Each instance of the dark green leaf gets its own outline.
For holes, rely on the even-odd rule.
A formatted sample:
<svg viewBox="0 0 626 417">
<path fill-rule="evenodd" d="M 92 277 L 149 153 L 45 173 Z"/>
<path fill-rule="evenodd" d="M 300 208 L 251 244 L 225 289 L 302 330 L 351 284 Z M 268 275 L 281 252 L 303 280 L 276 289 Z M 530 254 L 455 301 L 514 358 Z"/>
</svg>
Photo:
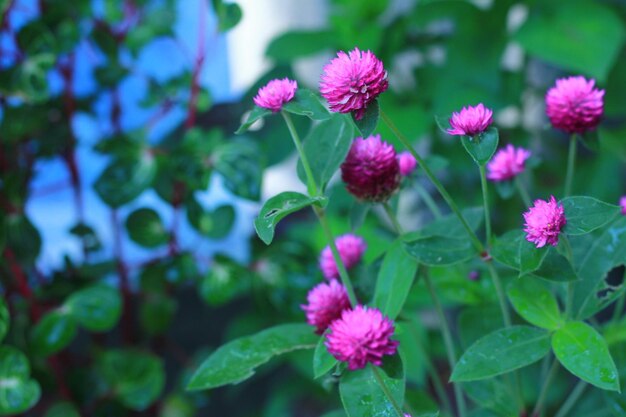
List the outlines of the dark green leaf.
<svg viewBox="0 0 626 417">
<path fill-rule="evenodd" d="M 0 415 L 7 416 L 16 415 L 26 411 L 35 405 L 38 401 L 41 395 L 41 390 L 38 382 L 30 378 L 30 368 L 27 357 L 15 348 L 6 346 L 0 346 Z"/>
<path fill-rule="evenodd" d="M 605 341 L 592 327 L 582 322 L 570 322 L 554 333 L 552 340 L 552 347 L 557 358 L 565 368 L 578 377 L 587 382 L 602 389 L 616 391 L 620 390 L 618 373 Z"/>
<path fill-rule="evenodd" d="M 539 268 L 530 274 L 534 276 L 551 281 L 562 282 L 574 281 L 578 280 L 578 277 L 572 266 L 566 258 L 558 253 L 554 248 L 548 248 L 547 252 Z"/>
<path fill-rule="evenodd" d="M 17 260 L 23 262 L 32 263 L 39 254 L 41 247 L 41 237 L 38 231 L 26 216 L 15 214 L 9 214 L 6 218 L 6 245 L 12 249 Z"/>
<path fill-rule="evenodd" d="M 564 208 L 567 223 L 563 231 L 570 235 L 580 235 L 589 233 L 607 224 L 620 214 L 620 207 L 615 205 L 605 203 L 594 198 L 586 196 L 566 197 L 561 202 Z"/>
<path fill-rule="evenodd" d="M 60 311 L 54 311 L 43 316 L 33 329 L 31 338 L 34 349 L 39 355 L 48 356 L 60 351 L 69 345 L 75 337 L 77 328 L 75 320 L 70 315 Z"/>
<path fill-rule="evenodd" d="M 405 242 L 405 250 L 419 262 L 429 266 L 453 265 L 470 259 L 475 255 L 475 251 L 468 239 L 464 238 L 453 238 L 438 236 L 428 236 Z"/>
<path fill-rule="evenodd" d="M 260 196 L 260 188 L 262 176 L 262 166 L 261 155 L 257 145 L 251 141 L 243 140 L 232 140 L 217 147 L 213 155 L 215 168 L 223 177 L 225 187 L 236 195 L 243 198 L 256 201 Z"/>
<path fill-rule="evenodd" d="M 484 132 L 473 137 L 467 136 L 462 136 L 461 141 L 464 147 L 477 164 L 483 166 L 487 164 L 497 149 L 499 139 L 498 130 L 492 126 Z"/>
<path fill-rule="evenodd" d="M 320 121 L 331 118 L 331 114 L 324 106 L 317 95 L 308 89 L 299 88 L 296 92 L 293 100 L 283 105 L 283 111 L 294 114 L 308 117 L 313 120 Z"/>
<path fill-rule="evenodd" d="M 231 29 L 237 25 L 241 19 L 243 15 L 241 8 L 238 4 L 234 3 L 226 3 L 222 0 L 213 0 L 212 3 L 218 19 L 218 30 L 221 32 L 225 32 Z"/>
<path fill-rule="evenodd" d="M 329 31 L 290 31 L 276 37 L 271 41 L 265 52 L 266 56 L 272 59 L 278 63 L 290 63 L 295 59 L 311 55 L 322 51 L 330 47 L 335 41 L 335 35 Z"/>
<path fill-rule="evenodd" d="M 69 402 L 59 402 L 49 408 L 44 417 L 80 417 L 79 412 L 73 404 Z"/>
<path fill-rule="evenodd" d="M 74 293 L 64 302 L 64 307 L 70 316 L 77 321 L 80 325 L 89 330 L 95 332 L 100 332 L 109 330 L 115 326 L 121 314 L 122 306 L 122 301 L 118 291 L 114 288 L 102 285 L 97 285 Z"/>
<path fill-rule="evenodd" d="M 515 184 L 513 180 L 507 181 L 498 181 L 494 182 L 494 186 L 499 196 L 504 199 L 508 199 L 512 197 L 516 192 L 516 188 Z"/>
<path fill-rule="evenodd" d="M 436 236 L 447 237 L 455 239 L 465 238 L 467 233 L 461 222 L 455 214 L 450 214 L 434 221 L 421 229 L 419 233 L 420 236 Z M 482 207 L 475 207 L 463 210 L 462 209 L 462 214 L 471 229 L 475 232 L 480 226 L 484 218 Z"/>
<path fill-rule="evenodd" d="M 313 204 L 325 204 L 323 199 L 319 198 L 312 198 L 300 193 L 294 192 L 284 192 L 267 200 L 261 209 L 259 214 L 254 223 L 257 234 L 262 241 L 269 245 L 272 241 L 274 236 L 275 228 L 279 221 L 289 214 L 300 210 Z"/>
<path fill-rule="evenodd" d="M 418 264 L 413 258 L 406 253 L 402 241 L 398 240 L 391 245 L 385 256 L 376 281 L 376 287 L 372 304 L 376 307 L 386 316 L 393 320 L 401 311 L 414 279 Z"/>
<path fill-rule="evenodd" d="M 559 328 L 565 323 L 561 316 L 556 298 L 542 282 L 536 279 L 529 277 L 523 277 L 512 282 L 509 286 L 507 292 L 512 305 L 520 316 L 530 323 L 543 328 L 551 330 L 555 330 Z"/>
<path fill-rule="evenodd" d="M 0 301 L 0 341 L 1 343 L 7 333 L 10 325 L 10 316 L 5 302 L 2 298 Z"/>
<path fill-rule="evenodd" d="M 126 221 L 126 226 L 129 236 L 132 240 L 140 245 L 148 248 L 152 248 L 160 246 L 168 242 L 169 237 L 158 213 L 154 210 L 150 208 L 140 208 L 130 214 Z"/>
<path fill-rule="evenodd" d="M 354 116 L 354 114 L 352 114 L 355 123 L 360 132 L 361 137 L 365 138 L 369 137 L 376 128 L 380 117 L 379 110 L 380 112 L 378 100 L 375 100 L 369 104 L 363 114 L 361 119 L 357 120 Z"/>
<path fill-rule="evenodd" d="M 450 381 L 471 381 L 484 379 L 512 371 L 534 363 L 544 357 L 550 349 L 550 334 L 542 330 L 527 326 L 514 326 L 498 330 L 481 338 L 466 350 L 454 368 Z"/>
<path fill-rule="evenodd" d="M 224 238 L 231 230 L 235 220 L 236 213 L 233 205 L 222 205 L 211 211 L 206 211 L 202 205 L 192 198 L 187 201 L 186 207 L 188 220 L 193 227 L 201 233 L 211 238 L 216 239 Z"/>
<path fill-rule="evenodd" d="M 195 390 L 210 389 L 229 384 L 234 384 L 244 381 L 253 375 L 255 368 L 269 361 L 272 357 L 296 350 L 305 349 L 311 349 L 316 346 L 319 337 L 314 334 L 311 327 L 305 324 L 286 324 L 270 328 L 253 335 L 237 339 L 222 346 L 215 351 L 204 361 L 191 378 L 187 386 L 187 390 Z"/>
<path fill-rule="evenodd" d="M 231 259 L 224 256 L 219 255 L 214 258 L 213 264 L 200 283 L 200 294 L 203 300 L 212 306 L 220 306 L 230 301 L 237 296 L 249 289 L 251 280 L 251 272 L 245 267 L 240 265 Z"/>
<path fill-rule="evenodd" d="M 329 353 L 325 345 L 326 338 L 323 335 L 319 340 L 316 346 L 313 359 L 313 373 L 315 379 L 319 378 L 327 373 L 338 363 L 336 359 Z"/>
<path fill-rule="evenodd" d="M 350 211 L 349 220 L 350 226 L 350 230 L 354 231 L 360 228 L 363 224 L 371 207 L 371 204 L 355 200 L 352 207 Z"/>
<path fill-rule="evenodd" d="M 133 200 L 137 197 L 151 185 L 156 173 L 156 165 L 154 159 L 151 155 L 145 153 L 137 160 L 119 159 L 110 164 L 102 173 L 96 181 L 94 185 L 95 190 L 101 199 L 108 205 L 114 208 L 119 207 Z"/>
<path fill-rule="evenodd" d="M 505 265 L 518 270 L 520 269 L 520 241 L 524 239 L 524 232 L 520 230 L 513 230 L 507 232 L 497 239 L 493 246 L 491 253 L 492 257 L 497 261 Z"/>
<path fill-rule="evenodd" d="M 139 320 L 142 327 L 149 335 L 156 335 L 164 333 L 168 329 L 171 324 L 177 309 L 177 303 L 176 299 L 157 293 L 149 293 L 145 295 L 139 311 Z"/>
<path fill-rule="evenodd" d="M 520 277 L 538 269 L 541 265 L 548 252 L 548 248 L 536 248 L 534 244 L 524 239 L 519 239 L 519 257 L 520 263 L 519 267 L 520 273 Z"/>
<path fill-rule="evenodd" d="M 270 110 L 256 106 L 250 111 L 245 122 L 242 123 L 242 124 L 235 133 L 240 134 L 244 133 L 257 121 L 268 115 L 273 114 Z"/>
<path fill-rule="evenodd" d="M 474 402 L 482 407 L 486 408 L 495 412 L 498 417 L 510 417 L 518 415 L 519 411 L 516 396 L 512 391 L 510 385 L 497 378 L 492 379 L 463 383 L 462 388 L 472 400 Z M 484 413 L 479 415 L 484 417 Z"/>
</svg>

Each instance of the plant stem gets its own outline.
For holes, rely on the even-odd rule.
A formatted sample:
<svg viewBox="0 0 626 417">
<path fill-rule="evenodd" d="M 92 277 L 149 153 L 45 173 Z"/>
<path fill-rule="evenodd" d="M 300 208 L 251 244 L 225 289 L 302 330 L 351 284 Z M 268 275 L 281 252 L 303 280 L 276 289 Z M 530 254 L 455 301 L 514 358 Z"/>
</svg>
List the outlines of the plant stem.
<svg viewBox="0 0 626 417">
<path fill-rule="evenodd" d="M 564 194 L 564 198 L 570 196 L 575 168 L 575 161 L 577 146 L 577 138 L 576 134 L 572 134 L 570 138 L 567 170 Z"/>
<path fill-rule="evenodd" d="M 526 207 L 530 207 L 531 205 L 531 200 L 527 191 L 519 176 L 515 178 L 515 184 Z"/>
<path fill-rule="evenodd" d="M 283 111 L 280 111 L 283 117 L 287 126 L 293 141 L 301 160 L 305 173 L 307 177 L 307 186 L 308 192 L 310 196 L 318 196 L 318 190 L 314 180 L 314 177 L 307 158 L 304 152 L 303 148 L 302 143 L 297 132 L 289 114 Z"/>
<path fill-rule="evenodd" d="M 390 402 L 395 411 L 399 417 L 404 417 L 404 412 L 391 393 L 380 375 L 379 370 L 375 365 L 370 364 L 372 370 L 375 378 L 378 384 L 385 395 Z"/>
<path fill-rule="evenodd" d="M 428 192 L 424 188 L 422 185 L 416 182 L 415 188 L 417 192 L 431 212 L 435 218 L 440 219 L 442 215 L 440 210 Z"/>
<path fill-rule="evenodd" d="M 380 116 L 398 139 L 414 157 L 426 175 L 436 188 L 451 209 L 457 217 L 468 234 L 471 242 L 479 254 L 484 253 L 484 248 L 482 244 L 463 216 L 458 207 L 447 191 L 438 179 L 434 175 L 421 156 L 417 153 L 408 140 L 398 129 L 395 125 L 382 109 L 380 109 Z"/>
<path fill-rule="evenodd" d="M 504 322 L 506 327 L 511 327 L 511 321 L 510 314 L 502 286 L 501 280 L 498 273 L 496 269 L 491 262 L 486 262 L 488 268 L 497 294 Z"/>
<path fill-rule="evenodd" d="M 483 199 L 484 212 L 485 218 L 486 238 L 487 245 L 489 246 L 492 237 L 491 230 L 491 224 L 489 208 L 488 195 L 488 191 L 486 178 L 485 165 L 479 165 L 481 184 Z"/>
<path fill-rule="evenodd" d="M 588 386 L 587 382 L 580 380 L 571 392 L 566 400 L 562 405 L 554 417 L 563 417 L 567 416 L 570 410 L 575 404 Z"/>
<path fill-rule="evenodd" d="M 549 386 L 557 371 L 559 366 L 559 362 L 555 359 L 545 380 L 536 403 L 535 407 L 532 412 L 530 417 L 539 417 L 541 413 L 544 401 L 548 391 Z"/>
<path fill-rule="evenodd" d="M 610 323 L 614 323 L 620 316 L 622 311 L 623 310 L 626 299 L 626 292 L 622 292 L 622 293 L 619 297 L 617 302 L 615 305 L 614 309 Z"/>
<path fill-rule="evenodd" d="M 434 305 L 441 324 L 441 330 L 445 345 L 449 364 L 452 371 L 456 363 L 456 355 L 454 345 L 449 327 L 448 326 L 446 318 L 440 302 L 429 276 L 427 269 L 425 269 L 423 274 L 425 283 L 431 296 Z M 466 406 L 464 397 L 459 384 L 454 382 L 453 385 L 456 401 L 460 417 L 465 417 L 466 413 Z"/>
<path fill-rule="evenodd" d="M 388 202 L 386 202 L 382 203 L 386 213 L 394 227 L 398 235 L 400 236 L 403 234 L 403 230 L 394 212 Z"/>
</svg>

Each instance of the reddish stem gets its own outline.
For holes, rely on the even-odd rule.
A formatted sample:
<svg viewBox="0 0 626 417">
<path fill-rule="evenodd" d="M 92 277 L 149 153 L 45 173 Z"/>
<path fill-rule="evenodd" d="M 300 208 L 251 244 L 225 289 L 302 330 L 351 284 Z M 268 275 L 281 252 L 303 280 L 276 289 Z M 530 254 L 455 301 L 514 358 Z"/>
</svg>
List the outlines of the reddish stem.
<svg viewBox="0 0 626 417">
<path fill-rule="evenodd" d="M 7 261 L 10 269 L 15 279 L 18 292 L 24 297 L 30 305 L 30 309 L 31 319 L 33 322 L 37 322 L 40 316 L 40 312 L 39 307 L 35 299 L 34 294 L 28 282 L 28 279 L 19 262 L 17 261 L 11 248 L 6 247 L 4 253 L 4 257 Z"/>
<path fill-rule="evenodd" d="M 206 44 L 205 40 L 206 26 L 206 4 L 204 0 L 200 1 L 198 41 L 198 47 L 194 66 L 192 74 L 190 98 L 189 99 L 187 116 L 185 124 L 185 128 L 189 129 L 195 125 L 195 122 L 197 110 L 197 97 L 200 91 L 199 78 L 205 59 L 206 53 L 205 55 Z"/>
</svg>

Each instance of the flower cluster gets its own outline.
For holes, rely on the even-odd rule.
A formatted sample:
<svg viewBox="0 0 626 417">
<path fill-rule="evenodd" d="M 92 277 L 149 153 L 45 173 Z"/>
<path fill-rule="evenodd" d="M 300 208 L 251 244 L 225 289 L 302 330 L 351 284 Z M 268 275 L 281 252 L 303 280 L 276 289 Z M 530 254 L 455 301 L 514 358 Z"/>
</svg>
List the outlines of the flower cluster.
<svg viewBox="0 0 626 417">
<path fill-rule="evenodd" d="M 331 322 L 340 317 L 343 310 L 350 308 L 350 302 L 345 287 L 336 280 L 332 280 L 328 283 L 320 283 L 310 291 L 307 296 L 307 300 L 308 304 L 300 306 L 306 314 L 307 322 L 311 325 L 316 327 L 316 333 L 321 335 L 327 329 Z"/>
<path fill-rule="evenodd" d="M 525 225 L 526 239 L 535 244 L 538 249 L 548 244 L 556 246 L 559 240 L 558 236 L 562 229 L 567 224 L 563 206 L 558 203 L 553 195 L 550 200 L 546 201 L 538 199 L 534 203 L 533 207 L 530 207 L 528 211 L 523 214 Z"/>
<path fill-rule="evenodd" d="M 619 203 L 621 207 L 621 213 L 624 215 L 626 215 L 626 195 L 621 197 Z"/>
<path fill-rule="evenodd" d="M 270 83 L 259 89 L 258 94 L 252 99 L 257 106 L 268 109 L 274 112 L 279 112 L 284 104 L 292 100 L 297 89 L 297 82 L 286 78 L 282 79 L 275 79 L 268 82 Z"/>
<path fill-rule="evenodd" d="M 555 86 L 548 90 L 545 98 L 546 104 L 546 113 L 551 123 L 555 128 L 560 129 L 568 133 L 577 133 L 581 134 L 596 127 L 599 123 L 603 115 L 604 107 L 603 100 L 604 90 L 599 90 L 595 88 L 595 79 L 588 80 L 581 76 L 576 76 L 556 80 Z"/>
<path fill-rule="evenodd" d="M 484 132 L 492 123 L 493 111 L 480 103 L 476 106 L 471 106 L 463 107 L 460 112 L 453 112 L 452 116 L 449 121 L 451 127 L 447 131 L 448 134 L 453 135 L 459 135 L 474 136 Z"/>
<path fill-rule="evenodd" d="M 400 173 L 403 176 L 408 176 L 413 172 L 417 165 L 417 161 L 411 153 L 407 151 L 403 151 L 397 156 Z"/>
<path fill-rule="evenodd" d="M 530 151 L 523 148 L 516 148 L 509 144 L 503 149 L 497 152 L 493 158 L 487 165 L 487 178 L 493 181 L 506 181 L 511 179 L 523 172 L 525 168 L 525 162 L 531 155 Z"/>
<path fill-rule="evenodd" d="M 346 269 L 350 269 L 360 261 L 367 247 L 366 243 L 361 237 L 351 234 L 345 234 L 335 239 L 335 243 L 341 259 Z M 331 280 L 339 277 L 339 273 L 338 268 L 333 256 L 330 246 L 326 246 L 321 253 L 319 263 L 320 268 L 325 278 Z"/>
</svg>

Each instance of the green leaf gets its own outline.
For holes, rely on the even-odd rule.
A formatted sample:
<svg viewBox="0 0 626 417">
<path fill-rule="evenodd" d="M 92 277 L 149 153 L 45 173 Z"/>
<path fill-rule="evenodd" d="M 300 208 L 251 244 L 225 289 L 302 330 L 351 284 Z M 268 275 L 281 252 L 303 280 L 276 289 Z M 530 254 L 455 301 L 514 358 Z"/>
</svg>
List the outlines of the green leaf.
<svg viewBox="0 0 626 417">
<path fill-rule="evenodd" d="M 218 23 L 218 28 L 219 32 L 225 32 L 231 29 L 237 25 L 241 20 L 243 15 L 241 7 L 235 3 L 224 3 L 223 0 L 213 0 L 212 3 L 215 11 L 217 15 Z"/>
<path fill-rule="evenodd" d="M 353 120 L 360 132 L 362 137 L 365 138 L 369 137 L 376 128 L 380 116 L 380 112 L 378 100 L 375 100 L 369 104 L 366 109 L 360 120 L 357 120 L 352 113 Z"/>
<path fill-rule="evenodd" d="M 319 338 L 313 332 L 310 326 L 305 324 L 284 324 L 264 330 L 251 336 L 243 337 L 230 342 L 220 347 L 205 360 L 192 376 L 187 386 L 187 390 L 195 390 L 210 389 L 229 384 L 234 384 L 244 381 L 253 375 L 255 368 L 269 361 L 272 357 L 296 350 L 315 348 Z"/>
<path fill-rule="evenodd" d="M 496 190 L 499 196 L 503 199 L 509 199 L 515 195 L 516 191 L 515 180 L 508 180 L 506 181 L 497 181 L 493 183 Z"/>
<path fill-rule="evenodd" d="M 139 315 L 140 324 L 147 334 L 152 335 L 157 335 L 165 333 L 171 324 L 177 309 L 177 299 L 158 293 L 148 293 L 144 295 L 144 300 L 140 306 Z"/>
<path fill-rule="evenodd" d="M 470 259 L 475 255 L 475 251 L 468 239 L 453 238 L 438 236 L 428 236 L 405 242 L 405 250 L 419 262 L 429 266 L 453 265 Z"/>
<path fill-rule="evenodd" d="M 256 106 L 249 112 L 248 116 L 235 133 L 239 135 L 244 133 L 257 121 L 268 115 L 272 114 L 272 111 L 261 107 Z"/>
<path fill-rule="evenodd" d="M 290 63 L 295 59 L 311 55 L 327 49 L 336 42 L 336 36 L 330 31 L 322 30 L 320 31 L 290 31 L 282 34 L 276 37 L 271 41 L 266 50 L 265 55 L 278 63 Z"/>
<path fill-rule="evenodd" d="M 76 407 L 72 403 L 68 402 L 59 402 L 49 408 L 44 417 L 81 417 Z"/>
<path fill-rule="evenodd" d="M 138 159 L 118 159 L 111 163 L 102 173 L 94 184 L 94 188 L 99 197 L 108 205 L 113 208 L 119 207 L 133 200 L 137 197 L 151 185 L 156 173 L 157 168 L 153 157 L 149 153 L 145 153 Z"/>
<path fill-rule="evenodd" d="M 525 239 L 519 239 L 519 258 L 520 262 L 519 267 L 520 273 L 520 277 L 536 270 L 540 267 L 544 259 L 548 253 L 548 248 L 536 248 L 535 245 Z"/>
<path fill-rule="evenodd" d="M 585 381 L 601 389 L 616 391 L 620 390 L 618 373 L 605 341 L 601 335 L 597 333 L 595 329 L 583 322 L 570 322 L 555 332 L 552 339 L 552 347 L 556 357 L 568 371 Z"/>
<path fill-rule="evenodd" d="M 154 210 L 150 208 L 140 208 L 131 213 L 126 220 L 126 226 L 131 240 L 146 248 L 154 248 L 167 243 L 169 237 L 158 213 Z"/>
<path fill-rule="evenodd" d="M 519 415 L 518 403 L 515 394 L 511 389 L 510 385 L 498 378 L 492 378 L 492 379 L 463 383 L 462 388 L 472 400 L 476 404 L 493 411 L 497 414 L 493 416 L 504 417 L 510 417 Z M 485 414 L 479 414 L 480 416 L 485 417 Z"/>
<path fill-rule="evenodd" d="M 0 343 L 4 338 L 9 330 L 10 322 L 10 317 L 9 312 L 4 299 L 0 299 Z"/>
<path fill-rule="evenodd" d="M 473 137 L 467 136 L 461 136 L 461 142 L 466 150 L 478 165 L 485 166 L 497 149 L 499 138 L 498 130 L 492 126 L 484 132 Z"/>
<path fill-rule="evenodd" d="M 41 395 L 41 390 L 38 382 L 30 378 L 30 367 L 26 356 L 16 349 L 6 345 L 0 347 L 0 415 L 9 416 L 19 414 L 26 411 L 35 405 L 38 401 Z"/>
<path fill-rule="evenodd" d="M 80 290 L 74 293 L 68 298 L 64 304 L 64 308 L 68 313 L 72 317 L 83 327 L 90 331 L 97 332 L 107 331 L 114 327 L 120 317 L 122 308 L 122 301 L 118 291 L 114 288 L 102 285 L 97 285 L 92 287 Z"/>
<path fill-rule="evenodd" d="M 369 364 L 363 369 L 344 373 L 340 381 L 339 388 L 341 399 L 348 417 L 363 417 L 386 416 L 393 417 L 397 416 L 393 407 L 381 389 L 374 375 L 374 365 Z M 403 366 L 398 354 L 391 357 L 384 357 L 383 366 L 375 368 L 398 404 L 403 404 L 404 400 L 405 380 Z"/>
<path fill-rule="evenodd" d="M 312 198 L 300 193 L 294 192 L 283 192 L 267 200 L 261 209 L 259 215 L 254 221 L 255 229 L 260 239 L 268 245 L 272 242 L 274 235 L 276 225 L 287 215 L 300 210 L 313 204 L 325 204 L 325 200 L 321 198 Z"/>
<path fill-rule="evenodd" d="M 560 282 L 578 281 L 578 276 L 569 261 L 565 257 L 561 255 L 553 248 L 549 248 L 539 268 L 531 273 L 530 275 L 551 281 Z"/>
<path fill-rule="evenodd" d="M 505 265 L 518 270 L 520 269 L 520 241 L 524 239 L 524 232 L 520 230 L 511 230 L 502 235 L 501 237 L 497 238 L 493 246 L 490 254 L 495 260 Z"/>
<path fill-rule="evenodd" d="M 44 356 L 48 356 L 60 351 L 69 345 L 75 337 L 77 328 L 75 320 L 70 316 L 64 312 L 60 311 L 54 311 L 43 316 L 33 329 L 31 338 L 34 350 L 38 354 Z"/>
<path fill-rule="evenodd" d="M 158 399 L 165 385 L 165 373 L 161 359 L 149 353 L 135 350 L 112 350 L 104 352 L 98 360 L 97 367 L 113 395 L 126 407 L 136 411 L 142 411 L 148 408 L 152 403 Z"/>
<path fill-rule="evenodd" d="M 234 207 L 228 204 L 219 206 L 211 211 L 206 211 L 202 205 L 194 198 L 187 199 L 186 207 L 187 217 L 191 225 L 202 234 L 214 239 L 224 238 L 231 230 L 235 220 L 236 213 Z"/>
<path fill-rule="evenodd" d="M 332 116 L 322 103 L 317 95 L 308 89 L 298 88 L 295 94 L 294 99 L 289 102 L 284 104 L 282 108 L 285 111 L 293 114 L 305 116 L 313 120 L 318 121 L 327 120 Z"/>
<path fill-rule="evenodd" d="M 597 2 L 585 1 L 569 1 L 566 7 L 557 7 L 558 1 L 553 7 L 549 2 L 542 6 L 548 9 L 542 12 L 531 13 L 527 21 L 523 24 L 514 38 L 531 54 L 565 69 L 590 75 L 603 82 L 606 78 L 615 61 L 624 42 L 624 29 L 622 21 L 611 9 Z"/>
<path fill-rule="evenodd" d="M 513 306 L 519 315 L 531 324 L 550 330 L 555 330 L 563 326 L 564 321 L 561 316 L 556 298 L 542 282 L 536 279 L 529 277 L 525 277 L 513 281 L 508 287 L 507 294 Z"/>
<path fill-rule="evenodd" d="M 313 363 L 313 370 L 314 378 L 317 379 L 329 372 L 338 362 L 328 351 L 325 345 L 326 338 L 323 335 L 319 340 L 317 344 L 314 352 Z"/>
<path fill-rule="evenodd" d="M 455 366 L 450 381 L 471 381 L 484 379 L 512 371 L 534 363 L 544 357 L 550 349 L 550 334 L 542 330 L 527 326 L 514 326 L 498 330 L 483 337 L 467 349 Z"/>
<path fill-rule="evenodd" d="M 355 135 L 355 131 L 353 125 L 346 115 L 340 114 L 334 114 L 331 118 L 320 123 L 312 127 L 303 144 L 304 152 L 308 160 L 315 182 L 320 189 L 324 190 L 328 182 L 343 162 L 350 148 Z M 307 184 L 306 177 L 301 161 L 298 162 L 298 176 L 304 184 Z"/>
<path fill-rule="evenodd" d="M 418 234 L 422 236 L 436 236 L 447 237 L 455 239 L 465 238 L 467 233 L 459 219 L 455 214 L 450 214 L 434 221 L 422 228 Z M 462 209 L 462 214 L 471 229 L 475 232 L 480 226 L 484 218 L 482 207 L 475 207 L 463 210 Z"/>
<path fill-rule="evenodd" d="M 229 258 L 218 254 L 214 259 L 210 269 L 200 283 L 200 294 L 203 300 L 212 306 L 219 306 L 231 301 L 232 299 L 248 290 L 250 286 L 251 278 L 249 269 L 241 265 Z"/>
<path fill-rule="evenodd" d="M 15 214 L 9 214 L 6 218 L 6 224 L 5 228 L 6 234 L 6 245 L 12 249 L 16 259 L 26 263 L 31 263 L 35 261 L 41 249 L 41 237 L 39 232 L 26 216 Z"/>
<path fill-rule="evenodd" d="M 406 253 L 402 241 L 398 240 L 391 245 L 384 257 L 383 262 L 378 274 L 375 291 L 373 299 L 373 306 L 377 307 L 383 314 L 391 319 L 395 319 L 402 309 L 414 279 L 418 264 L 413 258 Z"/>
<path fill-rule="evenodd" d="M 565 197 L 561 202 L 563 206 L 567 223 L 563 231 L 569 235 L 580 235 L 589 233 L 607 224 L 620 214 L 621 208 L 615 205 L 609 204 L 588 196 Z"/>
<path fill-rule="evenodd" d="M 213 154 L 214 164 L 216 171 L 220 173 L 224 180 L 224 186 L 237 196 L 247 199 L 257 201 L 260 196 L 260 188 L 262 176 L 262 168 L 261 155 L 257 145 L 253 142 L 245 140 L 231 140 L 217 147 Z"/>
</svg>

